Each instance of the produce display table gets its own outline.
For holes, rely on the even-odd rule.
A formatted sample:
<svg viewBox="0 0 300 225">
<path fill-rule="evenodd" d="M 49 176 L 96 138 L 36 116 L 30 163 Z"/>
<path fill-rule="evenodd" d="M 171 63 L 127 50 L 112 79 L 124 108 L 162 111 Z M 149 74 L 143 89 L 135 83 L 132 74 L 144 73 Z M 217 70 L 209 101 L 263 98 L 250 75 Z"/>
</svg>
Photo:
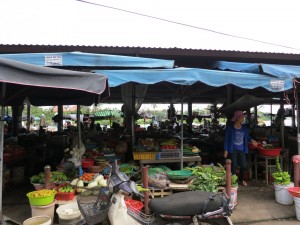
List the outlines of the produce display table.
<svg viewBox="0 0 300 225">
<path fill-rule="evenodd" d="M 158 159 L 160 160 L 153 159 L 143 160 L 139 160 L 139 162 L 142 168 L 144 165 L 145 164 L 155 164 L 172 163 L 179 163 L 181 159 L 179 158 L 176 158 L 172 159 Z M 183 162 L 196 162 L 200 167 L 201 163 L 201 157 L 199 156 L 193 156 L 189 157 L 183 157 Z"/>
<path fill-rule="evenodd" d="M 269 180 L 269 172 L 271 176 L 272 169 L 276 169 L 276 157 L 278 156 L 264 156 L 259 154 L 255 154 L 255 162 L 254 160 L 255 168 L 255 179 L 257 182 L 257 169 L 259 165 L 264 167 L 265 173 L 265 181 L 267 186 L 268 186 Z M 281 169 L 283 165 L 282 155 L 279 155 L 279 161 L 281 165 Z"/>
<path fill-rule="evenodd" d="M 152 199 L 153 198 L 158 197 L 162 197 L 167 196 L 173 194 L 173 191 L 187 191 L 188 189 L 188 185 L 190 184 L 180 184 L 172 182 L 170 182 L 168 187 L 166 188 L 161 189 L 155 188 L 149 188 L 149 193 Z"/>
<path fill-rule="evenodd" d="M 160 197 L 164 197 L 170 195 L 174 194 L 173 193 L 172 189 L 170 188 L 159 189 L 155 188 L 149 188 L 149 194 L 151 198 Z"/>
</svg>

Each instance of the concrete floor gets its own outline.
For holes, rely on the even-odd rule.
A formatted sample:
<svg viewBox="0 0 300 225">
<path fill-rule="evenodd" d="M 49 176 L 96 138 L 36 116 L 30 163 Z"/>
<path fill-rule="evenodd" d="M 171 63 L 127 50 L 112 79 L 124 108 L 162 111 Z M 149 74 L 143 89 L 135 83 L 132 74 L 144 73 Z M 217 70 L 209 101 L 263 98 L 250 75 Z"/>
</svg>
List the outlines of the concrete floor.
<svg viewBox="0 0 300 225">
<path fill-rule="evenodd" d="M 265 186 L 264 182 L 249 182 L 247 187 L 239 187 L 238 192 L 238 203 L 234 209 L 231 219 L 235 225 L 245 225 L 249 224 L 254 225 L 263 225 L 300 224 L 300 221 L 297 221 L 296 217 L 295 206 L 293 205 L 287 206 L 279 204 L 275 202 L 275 191 L 273 185 Z M 3 215 L 18 224 L 22 224 L 27 219 L 31 217 L 31 207 L 25 194 L 35 189 L 31 184 L 24 184 L 12 187 L 3 193 Z M 8 220 L 7 220 L 7 224 L 14 224 Z"/>
<path fill-rule="evenodd" d="M 7 222 L 7 224 L 12 224 L 11 221 L 21 224 L 27 219 L 31 217 L 31 209 L 26 193 L 31 192 L 29 191 L 34 191 L 34 187 L 31 184 L 27 183 L 21 183 L 23 184 L 13 185 L 6 189 L 3 193 L 3 198 L 2 202 L 3 208 L 3 215 Z"/>
<path fill-rule="evenodd" d="M 273 185 L 266 186 L 264 182 L 249 182 L 247 187 L 239 186 L 238 193 L 238 203 L 234 209 L 233 213 L 231 218 L 234 224 L 239 225 L 256 224 L 254 225 L 281 224 L 291 224 L 295 223 L 300 224 L 300 221 L 297 221 L 296 218 L 295 205 L 282 205 L 275 202 L 275 190 Z"/>
</svg>

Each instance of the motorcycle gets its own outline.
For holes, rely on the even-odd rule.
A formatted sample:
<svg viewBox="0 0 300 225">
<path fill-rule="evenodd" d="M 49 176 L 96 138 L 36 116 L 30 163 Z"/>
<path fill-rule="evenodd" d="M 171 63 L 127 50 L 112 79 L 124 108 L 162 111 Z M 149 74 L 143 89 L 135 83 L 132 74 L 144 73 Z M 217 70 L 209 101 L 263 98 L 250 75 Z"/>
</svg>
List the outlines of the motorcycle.
<svg viewBox="0 0 300 225">
<path fill-rule="evenodd" d="M 98 221 L 89 219 L 86 212 L 81 209 L 83 204 L 79 198 L 77 199 L 80 211 L 86 219 L 86 223 L 79 223 L 76 225 L 88 224 L 90 225 L 105 221 L 104 218 L 108 215 L 109 221 L 111 225 L 194 225 L 233 225 L 229 217 L 232 212 L 232 207 L 230 204 L 230 200 L 226 194 L 227 193 L 216 193 L 200 191 L 186 191 L 172 194 L 172 195 L 160 198 L 155 198 L 150 200 L 148 206 L 152 213 L 146 214 L 130 207 L 127 208 L 125 201 L 125 195 L 134 195 L 140 198 L 145 197 L 137 189 L 135 182 L 130 180 L 128 176 L 124 173 L 120 172 L 118 163 L 114 163 L 111 170 L 111 173 L 107 181 L 108 189 L 104 198 L 98 196 L 93 204 L 89 208 L 89 214 L 92 210 L 95 214 L 107 214 L 98 216 Z M 99 199 L 104 199 L 105 204 L 99 204 Z M 108 191 L 111 194 L 111 198 L 108 198 Z M 97 210 L 97 205 L 103 207 Z"/>
</svg>

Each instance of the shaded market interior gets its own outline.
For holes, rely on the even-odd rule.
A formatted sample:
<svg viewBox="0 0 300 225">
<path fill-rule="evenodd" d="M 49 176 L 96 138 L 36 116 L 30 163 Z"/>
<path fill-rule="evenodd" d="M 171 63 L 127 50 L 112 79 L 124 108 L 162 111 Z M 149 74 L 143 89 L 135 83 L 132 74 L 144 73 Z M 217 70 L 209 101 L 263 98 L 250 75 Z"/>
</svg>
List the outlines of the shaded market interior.
<svg viewBox="0 0 300 225">
<path fill-rule="evenodd" d="M 184 102 L 188 101 L 189 103 L 193 102 L 196 103 L 200 102 L 213 103 L 225 103 L 226 106 L 231 102 L 238 99 L 243 96 L 245 97 L 247 93 L 248 94 L 256 95 L 258 97 L 264 96 L 264 98 L 252 103 L 257 105 L 258 102 L 263 103 L 269 103 L 274 102 L 274 97 L 282 98 L 282 93 L 279 92 L 275 93 L 269 92 L 262 88 L 248 89 L 243 88 L 235 87 L 229 84 L 219 87 L 212 87 L 201 82 L 198 82 L 192 85 L 187 86 L 183 85 L 178 86 L 173 84 L 169 82 L 161 82 L 154 85 L 150 85 L 147 88 L 147 93 L 146 98 L 141 99 L 144 102 L 167 102 L 171 103 L 184 101 Z M 122 98 L 121 92 L 121 88 L 117 87 L 113 87 L 111 90 L 111 94 L 110 98 L 105 99 L 109 102 L 120 102 Z M 89 66 L 86 67 L 85 70 L 87 70 Z"/>
<path fill-rule="evenodd" d="M 263 88 L 259 87 L 254 89 L 246 89 L 233 86 L 229 84 L 221 87 L 211 87 L 205 84 L 198 82 L 190 86 L 180 86 L 167 82 L 161 82 L 154 85 L 149 85 L 147 88 L 147 93 L 144 99 L 144 103 L 179 103 L 183 102 L 196 103 L 211 103 L 209 104 L 223 103 L 227 106 L 246 95 L 250 95 L 259 98 L 251 103 L 244 110 L 249 112 L 250 108 L 254 107 L 260 104 L 267 103 L 275 103 L 284 104 L 284 99 L 285 97 L 283 92 L 278 92 L 272 93 Z M 189 144 L 196 145 L 203 151 L 200 154 L 204 164 L 208 164 L 212 162 L 216 163 L 222 160 L 223 145 L 222 134 L 218 135 L 212 135 L 208 140 L 206 135 L 200 135 L 196 131 L 195 134 L 190 136 Z M 44 139 L 46 146 L 38 146 L 42 148 L 43 154 L 49 154 L 46 148 L 51 148 L 61 152 L 70 144 L 70 139 L 66 139 L 64 135 L 58 135 L 61 137 L 56 137 L 53 139 Z M 281 139 L 280 132 L 276 127 L 263 127 L 258 129 L 253 128 L 253 133 L 255 129 L 256 131 L 255 137 L 265 138 L 269 135 L 278 135 L 277 144 L 280 144 Z M 122 98 L 122 91 L 120 86 L 110 88 L 110 97 L 106 99 L 102 102 L 116 103 L 120 103 Z M 126 149 L 126 153 L 119 154 L 122 160 L 126 161 L 132 157 L 127 157 L 132 151 L 132 140 L 130 131 L 124 140 L 128 143 L 129 148 Z M 23 142 L 21 145 L 26 148 L 31 148 L 33 143 L 42 144 L 40 134 L 35 141 L 33 137 L 29 137 L 29 140 L 23 136 Z M 105 134 L 100 132 L 92 139 L 87 137 L 91 144 L 100 143 Z M 288 142 L 289 134 L 285 136 L 285 143 L 289 150 L 294 149 L 294 153 L 290 151 L 291 155 L 297 153 L 297 149 Z M 136 142 L 140 139 L 150 138 L 149 133 L 142 132 L 137 133 Z M 166 139 L 172 133 L 168 131 L 163 134 L 160 129 L 158 132 L 154 132 L 153 137 L 162 137 L 162 134 L 166 135 Z M 38 169 L 41 170 L 46 162 L 44 161 L 40 161 L 39 168 L 35 168 L 35 171 L 31 171 L 32 174 L 36 173 Z M 293 90 L 287 90 L 290 99 L 293 99 L 294 95 Z M 237 107 L 228 111 L 224 114 L 228 116 L 236 109 L 240 107 L 240 104 Z M 289 164 L 291 162 L 288 155 L 285 163 Z M 98 69 L 94 67 L 92 68 L 84 68 L 86 70 Z M 190 116 L 192 115 L 192 108 L 189 112 Z M 208 152 L 213 153 L 214 154 L 205 154 Z M 80 67 L 76 70 L 83 70 Z M 205 146 L 201 145 L 200 143 L 205 144 Z M 134 104 L 133 100 L 130 104 Z M 291 143 L 295 144 L 295 140 Z M 38 167 L 36 163 L 34 167 Z M 115 137 L 119 137 L 117 134 Z M 51 154 L 57 154 L 52 152 Z"/>
</svg>

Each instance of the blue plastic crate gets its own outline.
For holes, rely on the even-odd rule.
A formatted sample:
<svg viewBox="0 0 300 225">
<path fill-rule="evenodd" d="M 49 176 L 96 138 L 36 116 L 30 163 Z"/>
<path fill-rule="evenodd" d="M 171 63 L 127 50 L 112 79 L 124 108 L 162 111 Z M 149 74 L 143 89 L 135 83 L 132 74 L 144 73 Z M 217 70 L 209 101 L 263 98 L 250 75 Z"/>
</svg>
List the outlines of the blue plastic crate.
<svg viewBox="0 0 300 225">
<path fill-rule="evenodd" d="M 157 160 L 162 159 L 179 159 L 180 157 L 180 151 L 178 150 L 171 150 L 167 151 L 161 152 L 156 153 L 156 158 Z"/>
</svg>

